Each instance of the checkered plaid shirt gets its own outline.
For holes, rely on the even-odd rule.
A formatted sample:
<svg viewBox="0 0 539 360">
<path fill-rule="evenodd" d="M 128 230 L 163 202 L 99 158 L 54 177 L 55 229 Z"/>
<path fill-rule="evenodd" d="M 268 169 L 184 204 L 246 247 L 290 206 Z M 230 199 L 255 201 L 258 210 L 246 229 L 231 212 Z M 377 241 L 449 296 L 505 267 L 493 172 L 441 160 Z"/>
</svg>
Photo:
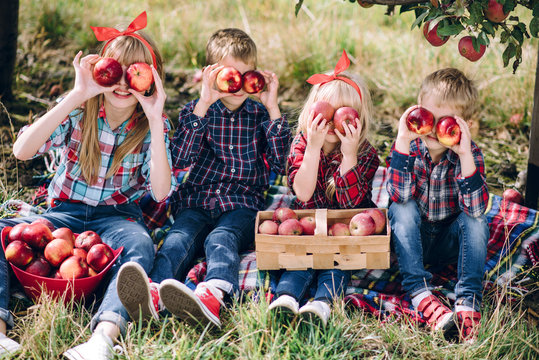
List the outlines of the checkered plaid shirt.
<svg viewBox="0 0 539 360">
<path fill-rule="evenodd" d="M 269 186 L 270 169 L 279 174 L 285 174 L 285 164 L 290 138 L 290 130 L 285 117 L 270 121 L 268 112 L 262 104 L 248 98 L 237 111 L 232 112 L 219 100 L 210 106 L 204 118 L 192 114 L 197 100 L 188 103 L 180 113 L 178 126 L 171 144 L 171 151 L 174 168 L 183 168 L 190 166 L 189 175 L 174 197 L 180 208 L 191 208 L 218 209 L 226 211 L 238 208 L 250 208 L 258 211 L 265 207 L 264 192 Z"/>
<path fill-rule="evenodd" d="M 446 151 L 442 158 L 437 164 L 433 163 L 428 151 L 423 141 L 419 138 L 410 143 L 410 155 L 405 155 L 395 150 L 393 145 L 391 153 L 387 160 L 389 168 L 389 176 L 387 188 L 391 200 L 398 203 L 403 203 L 411 199 L 416 201 L 423 217 L 431 221 L 440 221 L 451 217 L 463 211 L 470 216 L 478 217 L 484 214 L 489 198 L 487 186 L 485 180 L 485 173 L 483 156 L 479 148 L 472 141 L 472 152 L 476 167 L 475 173 L 465 179 L 461 175 L 461 167 L 458 155 L 451 150 Z"/>
<path fill-rule="evenodd" d="M 294 202 L 294 208 L 365 208 L 376 207 L 371 199 L 372 183 L 375 174 L 380 162 L 376 151 L 372 145 L 366 141 L 364 148 L 358 156 L 358 164 L 341 176 L 340 173 L 340 168 L 342 156 L 340 152 L 334 152 L 327 155 L 321 150 L 317 181 L 315 190 L 310 200 L 306 202 L 302 202 L 296 199 Z M 303 132 L 299 132 L 295 137 L 292 143 L 289 157 L 288 158 L 288 177 L 289 187 L 292 188 L 297 172 L 303 161 L 305 151 L 307 144 L 307 140 Z M 335 182 L 335 197 L 331 200 L 327 199 L 326 192 L 328 182 L 332 177 Z"/>
<path fill-rule="evenodd" d="M 101 165 L 96 184 L 89 185 L 82 176 L 79 160 L 79 149 L 82 135 L 81 126 L 83 115 L 81 109 L 76 109 L 67 117 L 38 151 L 36 156 L 42 155 L 55 148 L 61 149 L 62 158 L 48 189 L 49 200 L 54 199 L 80 201 L 90 206 L 105 205 L 114 205 L 128 203 L 138 200 L 147 190 L 154 197 L 149 179 L 151 154 L 150 153 L 150 142 L 151 138 L 149 130 L 143 141 L 142 147 L 124 158 L 117 173 L 107 179 L 105 177 L 113 158 L 114 153 L 118 146 L 124 141 L 129 130 L 133 125 L 129 119 L 114 130 L 109 127 L 103 105 L 99 111 L 98 119 L 99 145 L 101 149 Z M 165 130 L 165 142 L 168 150 L 169 140 L 167 134 L 170 129 L 168 118 L 163 113 L 163 118 Z M 171 193 L 176 185 L 176 181 L 173 176 L 171 187 Z M 172 163 L 168 152 L 169 165 Z M 27 127 L 24 127 L 21 132 L 25 131 Z"/>
</svg>

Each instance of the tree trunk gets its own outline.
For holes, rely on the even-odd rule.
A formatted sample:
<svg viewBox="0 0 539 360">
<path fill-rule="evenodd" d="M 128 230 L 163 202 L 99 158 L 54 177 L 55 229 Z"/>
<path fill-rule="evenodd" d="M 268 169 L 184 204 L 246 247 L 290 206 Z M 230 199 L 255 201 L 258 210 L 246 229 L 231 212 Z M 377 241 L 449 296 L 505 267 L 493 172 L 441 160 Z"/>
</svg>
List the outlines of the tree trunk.
<svg viewBox="0 0 539 360">
<path fill-rule="evenodd" d="M 538 54 L 536 72 L 534 96 L 534 104 L 532 114 L 532 121 L 530 133 L 530 137 L 529 154 L 527 175 L 525 199 L 526 206 L 535 209 L 537 209 L 539 194 L 539 47 L 538 50 Z"/>
<path fill-rule="evenodd" d="M 18 26 L 18 22 L 19 0 L 0 0 L 0 98 L 11 100 L 13 95 L 12 92 L 13 74 L 15 62 L 17 46 Z"/>
</svg>

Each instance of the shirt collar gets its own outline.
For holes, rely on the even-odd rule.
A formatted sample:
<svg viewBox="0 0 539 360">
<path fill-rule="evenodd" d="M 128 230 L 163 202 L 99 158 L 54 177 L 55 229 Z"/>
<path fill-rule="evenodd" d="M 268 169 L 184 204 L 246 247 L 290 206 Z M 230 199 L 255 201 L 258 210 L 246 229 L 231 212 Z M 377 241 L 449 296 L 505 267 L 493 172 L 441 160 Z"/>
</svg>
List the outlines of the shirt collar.
<svg viewBox="0 0 539 360">
<path fill-rule="evenodd" d="M 122 123 L 118 128 L 113 131 L 117 132 L 115 131 L 126 133 L 132 129 L 135 125 L 137 123 L 137 119 L 135 118 L 135 114 L 134 112 L 130 119 L 127 120 Z M 110 127 L 110 125 L 108 122 L 105 111 L 104 104 L 102 104 L 100 108 L 98 113 L 98 117 L 102 118 L 105 123 Z"/>
<path fill-rule="evenodd" d="M 226 107 L 220 99 L 214 103 L 220 113 L 238 113 L 242 111 L 246 111 L 250 113 L 255 113 L 256 109 L 255 103 L 252 99 L 248 98 L 243 102 L 243 103 L 237 110 L 233 112 Z"/>
<path fill-rule="evenodd" d="M 458 155 L 452 150 L 448 149 L 443 155 L 441 159 L 440 158 L 440 163 L 447 159 L 450 163 L 456 164 L 459 159 Z M 427 155 L 429 159 L 432 163 L 432 160 L 429 152 L 424 141 L 419 138 L 418 137 L 419 148 L 421 153 L 425 154 L 426 157 Z"/>
</svg>

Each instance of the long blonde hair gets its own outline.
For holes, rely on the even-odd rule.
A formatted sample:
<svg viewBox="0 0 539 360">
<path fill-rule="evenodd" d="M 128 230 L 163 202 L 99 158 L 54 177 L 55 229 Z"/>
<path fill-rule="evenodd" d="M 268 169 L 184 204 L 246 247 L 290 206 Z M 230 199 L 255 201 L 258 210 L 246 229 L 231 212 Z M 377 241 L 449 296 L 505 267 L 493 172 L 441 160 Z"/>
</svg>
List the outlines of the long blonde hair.
<svg viewBox="0 0 539 360">
<path fill-rule="evenodd" d="M 84 113 L 82 121 L 82 137 L 79 156 L 82 175 L 89 184 L 93 184 L 97 181 L 98 173 L 101 163 L 101 150 L 99 146 L 98 124 L 97 120 L 99 110 L 105 100 L 102 93 L 86 101 L 83 109 Z M 129 65 L 136 62 L 145 62 L 149 64 L 153 63 L 152 56 L 150 52 L 140 40 L 131 36 L 120 36 L 110 41 L 102 55 L 104 57 L 114 57 L 123 65 Z M 136 125 L 130 130 L 122 144 L 116 149 L 111 166 L 107 172 L 106 178 L 113 176 L 121 166 L 121 162 L 127 155 L 140 147 L 149 130 L 148 120 L 139 103 L 137 105 L 132 118 Z M 155 54 L 156 60 L 155 68 L 163 79 L 163 65 L 161 56 L 153 41 L 143 32 L 137 31 L 151 46 Z M 155 90 L 155 84 L 146 93 L 151 95 Z"/>
<path fill-rule="evenodd" d="M 337 79 L 321 85 L 320 84 L 314 85 L 311 89 L 298 118 L 297 133 L 302 132 L 306 135 L 307 129 L 308 119 L 311 107 L 315 101 L 326 101 L 332 105 L 335 109 L 345 106 L 355 108 L 358 112 L 362 131 L 360 135 L 358 155 L 368 150 L 366 144 L 372 118 L 373 107 L 369 91 L 364 80 L 360 77 L 343 71 L 339 76 L 347 77 L 355 82 L 361 90 L 361 98 L 355 88 L 344 81 Z M 331 201 L 335 193 L 335 186 L 333 176 L 326 180 L 327 183 L 326 196 Z M 326 72 L 327 75 L 332 75 L 334 71 Z"/>
</svg>

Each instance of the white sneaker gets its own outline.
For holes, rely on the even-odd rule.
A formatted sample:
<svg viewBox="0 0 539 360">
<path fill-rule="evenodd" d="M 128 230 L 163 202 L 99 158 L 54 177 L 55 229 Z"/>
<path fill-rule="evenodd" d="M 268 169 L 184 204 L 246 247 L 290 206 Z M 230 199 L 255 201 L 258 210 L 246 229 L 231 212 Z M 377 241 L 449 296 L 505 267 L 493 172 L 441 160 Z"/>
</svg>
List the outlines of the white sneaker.
<svg viewBox="0 0 539 360">
<path fill-rule="evenodd" d="M 92 337 L 86 342 L 77 346 L 67 350 L 63 354 L 68 360 L 108 360 L 113 359 L 115 352 L 113 348 L 113 344 L 112 339 L 100 332 L 92 335 Z"/>
<path fill-rule="evenodd" d="M 321 321 L 325 327 L 327 324 L 331 310 L 329 306 L 326 302 L 322 301 L 314 300 L 316 301 L 310 301 L 299 309 L 299 314 L 305 317 L 308 317 L 312 322 L 313 318 Z"/>
<path fill-rule="evenodd" d="M 119 270 L 116 284 L 118 296 L 123 305 L 126 309 L 129 315 L 133 321 L 149 321 L 152 317 L 156 320 L 159 320 L 159 312 L 164 308 L 159 297 L 159 284 L 151 282 L 141 265 L 135 262 L 130 261 L 122 265 Z"/>
<path fill-rule="evenodd" d="M 281 295 L 276 299 L 269 305 L 268 310 L 270 311 L 274 310 L 282 312 L 288 312 L 297 315 L 299 310 L 299 303 L 292 296 L 288 295 Z"/>
<path fill-rule="evenodd" d="M 12 339 L 8 337 L 4 334 L 0 333 L 0 357 L 7 356 L 5 355 L 10 355 L 20 350 L 21 346 L 21 345 Z"/>
</svg>

